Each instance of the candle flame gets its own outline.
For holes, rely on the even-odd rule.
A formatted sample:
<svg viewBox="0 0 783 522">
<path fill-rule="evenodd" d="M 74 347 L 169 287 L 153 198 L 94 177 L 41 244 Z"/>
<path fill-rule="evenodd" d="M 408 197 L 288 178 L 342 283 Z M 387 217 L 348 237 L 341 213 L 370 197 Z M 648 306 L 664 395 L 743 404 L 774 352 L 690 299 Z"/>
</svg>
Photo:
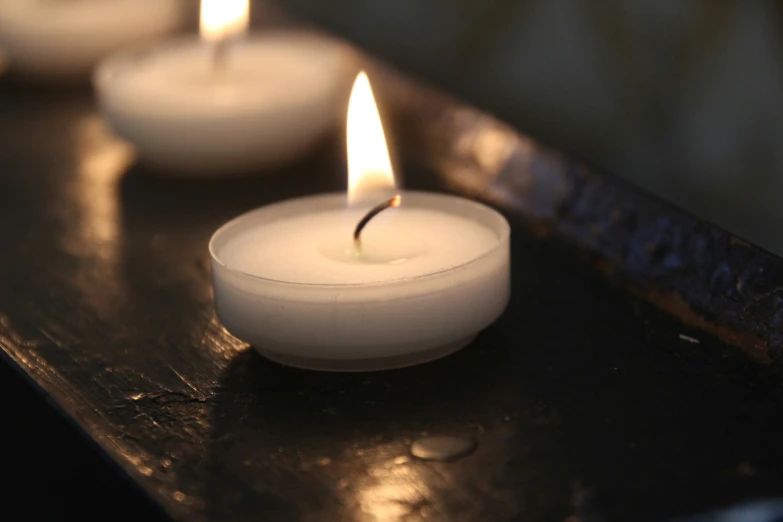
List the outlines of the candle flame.
<svg viewBox="0 0 783 522">
<path fill-rule="evenodd" d="M 201 0 L 200 23 L 200 29 L 201 35 L 204 40 L 212 42 L 224 40 L 231 37 L 238 36 L 246 33 L 249 25 L 249 0 Z"/>
<path fill-rule="evenodd" d="M 395 179 L 382 124 L 368 76 L 363 70 L 355 80 L 348 107 L 347 124 L 348 190 L 349 205 L 364 201 L 379 201 L 395 190 Z"/>
</svg>

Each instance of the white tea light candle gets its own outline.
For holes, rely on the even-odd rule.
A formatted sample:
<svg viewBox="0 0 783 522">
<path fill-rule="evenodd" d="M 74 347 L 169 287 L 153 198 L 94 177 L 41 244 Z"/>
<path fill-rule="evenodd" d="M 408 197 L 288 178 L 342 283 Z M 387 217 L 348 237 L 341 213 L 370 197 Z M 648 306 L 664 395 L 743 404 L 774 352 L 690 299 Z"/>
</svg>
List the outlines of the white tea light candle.
<svg viewBox="0 0 783 522">
<path fill-rule="evenodd" d="M 205 0 L 202 4 L 202 39 L 190 38 L 169 41 L 158 45 L 121 52 L 102 63 L 96 72 L 95 83 L 102 112 L 115 131 L 134 145 L 142 160 L 155 165 L 172 174 L 199 175 L 222 175 L 277 166 L 300 156 L 340 119 L 340 108 L 347 96 L 354 68 L 352 55 L 347 46 L 326 37 L 303 31 L 271 31 L 248 38 L 242 37 L 247 25 L 247 0 L 239 0 L 243 9 L 236 9 L 237 1 Z M 219 17 L 220 23 L 206 22 L 209 13 Z"/>
<path fill-rule="evenodd" d="M 489 208 L 461 198 L 427 193 L 409 192 L 402 195 L 402 207 L 382 223 L 368 226 L 361 243 L 365 254 L 358 258 L 352 251 L 352 229 L 362 212 L 345 211 L 345 194 L 297 199 L 262 208 L 227 224 L 214 235 L 210 244 L 217 314 L 230 333 L 254 346 L 263 355 L 288 365 L 327 370 L 372 370 L 405 366 L 441 357 L 462 348 L 504 311 L 509 297 L 509 228 L 504 218 Z"/>
<path fill-rule="evenodd" d="M 369 197 L 353 198 L 350 206 L 344 193 L 301 198 L 274 204 L 243 215 L 218 230 L 210 241 L 216 309 L 219 317 L 228 330 L 267 357 L 291 366 L 338 371 L 377 370 L 411 365 L 442 357 L 463 347 L 501 315 L 509 300 L 509 225 L 498 212 L 475 202 L 453 196 L 419 192 L 404 192 L 369 211 L 372 199 L 395 187 L 386 149 L 379 160 L 360 156 L 369 150 L 378 154 L 378 146 L 357 147 L 357 139 L 365 143 L 368 136 L 383 137 L 375 105 L 365 108 L 366 124 L 361 126 L 355 118 L 349 117 L 349 164 L 352 191 L 364 191 Z M 352 97 L 351 114 L 356 114 L 354 101 L 370 89 L 365 77 L 360 75 Z M 367 170 L 361 180 L 355 170 L 372 166 L 386 171 Z"/>
<path fill-rule="evenodd" d="M 181 28 L 187 23 L 187 3 L 181 0 L 4 0 L 0 2 L 0 46 L 4 51 L 12 69 L 26 75 L 53 79 L 87 77 L 93 66 L 106 55 L 129 45 L 135 45 Z"/>
</svg>

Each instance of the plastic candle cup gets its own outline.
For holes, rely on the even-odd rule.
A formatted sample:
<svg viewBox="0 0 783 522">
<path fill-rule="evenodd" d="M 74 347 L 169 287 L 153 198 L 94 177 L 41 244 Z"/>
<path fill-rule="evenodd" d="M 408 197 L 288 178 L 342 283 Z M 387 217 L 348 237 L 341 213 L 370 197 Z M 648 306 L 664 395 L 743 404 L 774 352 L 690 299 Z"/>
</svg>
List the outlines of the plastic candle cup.
<svg viewBox="0 0 783 522">
<path fill-rule="evenodd" d="M 358 76 L 348 109 L 349 194 L 327 194 L 290 200 L 266 206 L 239 217 L 220 228 L 210 240 L 216 312 L 227 330 L 268 358 L 291 366 L 330 371 L 366 371 L 402 367 L 433 360 L 463 348 L 501 315 L 507 305 L 510 291 L 509 247 L 510 229 L 503 216 L 486 206 L 458 197 L 429 192 L 397 192 L 380 121 L 366 75 Z"/>
<path fill-rule="evenodd" d="M 181 38 L 118 53 L 105 60 L 97 69 L 94 80 L 102 113 L 117 134 L 131 142 L 142 160 L 172 175 L 224 175 L 274 167 L 299 157 L 339 121 L 355 67 L 349 47 L 326 37 L 303 31 L 270 31 L 246 38 L 249 9 L 248 0 L 202 0 L 201 38 Z"/>
<path fill-rule="evenodd" d="M 182 0 L 81 0 L 77 1 L 29 0 L 3 0 L 0 4 L 0 45 L 12 69 L 24 75 L 50 79 L 71 79 L 87 77 L 95 64 L 106 55 L 129 45 L 135 45 L 181 28 L 187 23 L 187 4 Z"/>
</svg>

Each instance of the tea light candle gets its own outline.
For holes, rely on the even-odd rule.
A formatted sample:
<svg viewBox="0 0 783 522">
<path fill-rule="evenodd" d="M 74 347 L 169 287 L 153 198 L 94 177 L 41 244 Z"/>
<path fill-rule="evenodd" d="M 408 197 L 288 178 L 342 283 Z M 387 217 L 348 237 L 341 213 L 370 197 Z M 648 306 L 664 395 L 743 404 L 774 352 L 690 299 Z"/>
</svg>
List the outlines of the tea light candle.
<svg viewBox="0 0 783 522">
<path fill-rule="evenodd" d="M 0 48 L 4 49 L 12 69 L 26 75 L 50 78 L 87 76 L 94 65 L 106 55 L 123 47 L 140 43 L 183 27 L 187 20 L 187 4 L 182 0 L 3 0 L 0 4 Z"/>
<path fill-rule="evenodd" d="M 379 118 L 376 108 L 358 105 L 373 98 L 365 75 L 357 79 L 349 110 L 348 136 L 350 200 L 342 193 L 301 198 L 274 204 L 243 215 L 217 230 L 210 243 L 217 314 L 230 333 L 249 343 L 264 356 L 290 366 L 339 371 L 378 370 L 412 365 L 447 355 L 467 345 L 478 333 L 497 319 L 508 304 L 510 283 L 509 225 L 499 213 L 478 203 L 453 196 L 419 192 L 403 192 L 372 209 L 370 202 L 396 191 L 387 151 Z"/>
<path fill-rule="evenodd" d="M 299 157 L 334 125 L 340 117 L 339 108 L 347 97 L 354 68 L 347 46 L 325 37 L 302 31 L 272 31 L 250 38 L 241 38 L 247 28 L 248 0 L 202 0 L 202 40 L 189 38 L 169 41 L 162 44 L 118 53 L 101 64 L 96 72 L 95 83 L 102 112 L 115 131 L 134 145 L 141 159 L 172 174 L 219 175 L 273 167 Z"/>
<path fill-rule="evenodd" d="M 408 191 L 402 195 L 402 207 L 382 223 L 369 226 L 362 241 L 364 256 L 358 257 L 352 252 L 351 229 L 362 212 L 346 212 L 344 194 L 297 199 L 262 208 L 227 224 L 214 235 L 210 246 L 217 314 L 230 333 L 254 346 L 263 355 L 285 364 L 316 369 L 343 370 L 373 370 L 410 365 L 444 356 L 465 346 L 504 311 L 509 297 L 509 228 L 503 217 L 486 207 L 457 197 Z"/>
</svg>

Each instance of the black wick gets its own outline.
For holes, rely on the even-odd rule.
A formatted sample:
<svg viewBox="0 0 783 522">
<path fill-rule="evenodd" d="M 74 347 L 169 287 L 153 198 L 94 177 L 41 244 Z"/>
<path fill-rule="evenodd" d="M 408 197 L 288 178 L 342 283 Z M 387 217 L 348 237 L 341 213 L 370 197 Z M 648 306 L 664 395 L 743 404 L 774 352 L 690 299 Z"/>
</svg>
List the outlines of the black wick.
<svg viewBox="0 0 783 522">
<path fill-rule="evenodd" d="M 358 250 L 360 250 L 361 244 L 360 239 L 360 235 L 362 231 L 366 226 L 376 215 L 389 208 L 399 207 L 401 202 L 401 195 L 397 195 L 392 198 L 372 208 L 359 222 L 356 227 L 353 235 L 354 239 L 354 244 Z"/>
</svg>

